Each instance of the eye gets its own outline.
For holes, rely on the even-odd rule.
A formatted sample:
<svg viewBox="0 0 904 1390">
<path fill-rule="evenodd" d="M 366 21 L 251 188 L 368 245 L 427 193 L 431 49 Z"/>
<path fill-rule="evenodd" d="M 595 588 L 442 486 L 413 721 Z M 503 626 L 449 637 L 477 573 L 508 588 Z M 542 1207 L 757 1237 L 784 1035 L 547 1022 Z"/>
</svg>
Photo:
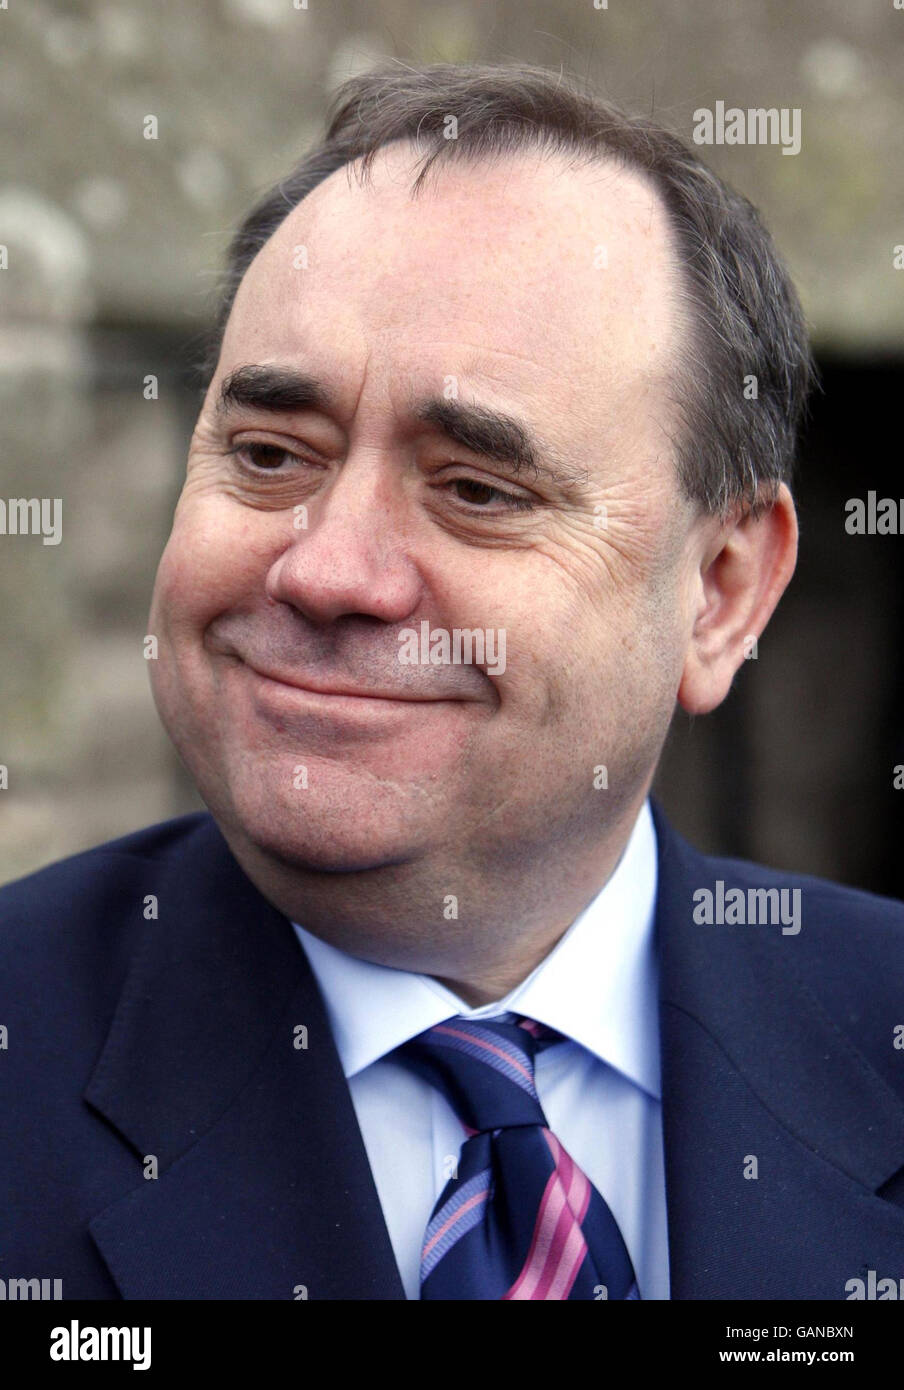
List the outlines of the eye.
<svg viewBox="0 0 904 1390">
<path fill-rule="evenodd" d="M 297 463 L 304 463 L 302 458 L 279 445 L 263 442 L 248 442 L 231 448 L 228 453 L 238 459 L 249 471 L 262 473 L 280 471 L 280 467 L 284 460 L 292 460 Z"/>
<path fill-rule="evenodd" d="M 501 498 L 504 508 L 515 510 L 533 510 L 534 502 L 531 498 L 499 488 L 477 479 L 462 477 L 448 481 L 447 485 L 457 490 L 462 489 L 471 496 L 463 496 L 458 492 L 459 499 L 478 509 L 489 510 L 487 505 Z"/>
</svg>

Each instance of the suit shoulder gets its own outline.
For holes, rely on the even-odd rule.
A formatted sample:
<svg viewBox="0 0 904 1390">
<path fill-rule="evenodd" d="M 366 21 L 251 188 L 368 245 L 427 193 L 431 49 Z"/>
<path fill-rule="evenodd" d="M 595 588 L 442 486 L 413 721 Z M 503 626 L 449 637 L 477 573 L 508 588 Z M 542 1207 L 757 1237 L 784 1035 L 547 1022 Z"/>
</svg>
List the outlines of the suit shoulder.
<svg viewBox="0 0 904 1390">
<path fill-rule="evenodd" d="M 904 901 L 850 886 L 822 877 L 785 871 L 747 860 L 703 857 L 708 875 L 734 887 L 798 892 L 802 912 L 806 912 L 812 926 L 823 932 L 841 931 L 849 939 L 859 931 L 888 936 L 890 942 L 904 947 Z"/>
<path fill-rule="evenodd" d="M 822 877 L 800 873 L 740 858 L 707 855 L 690 844 L 671 824 L 661 806 L 654 799 L 652 806 L 658 848 L 660 875 L 664 869 L 669 882 L 684 887 L 711 889 L 721 879 L 724 888 L 798 890 L 802 904 L 807 908 L 811 924 L 824 932 L 839 931 L 850 933 L 859 929 L 888 936 L 891 941 L 899 943 L 904 926 L 904 902 Z"/>
<path fill-rule="evenodd" d="M 0 888 L 0 955 L 16 947 L 24 932 L 31 951 L 44 932 L 51 935 L 56 945 L 77 926 L 90 923 L 96 930 L 110 925 L 119 917 L 125 900 L 132 900 L 152 865 L 160 866 L 191 852 L 192 843 L 212 825 L 211 817 L 205 813 L 194 813 L 150 826 L 50 864 Z"/>
<path fill-rule="evenodd" d="M 740 928 L 748 932 L 750 945 L 768 942 L 799 982 L 868 1057 L 892 1085 L 900 1088 L 900 1054 L 892 1049 L 901 1018 L 901 981 L 904 970 L 904 902 L 815 876 L 787 873 L 747 861 L 707 859 L 708 870 L 727 885 L 744 889 L 777 889 L 782 896 L 783 921 L 794 919 L 798 929 L 792 934 L 761 933 L 757 927 Z"/>
</svg>

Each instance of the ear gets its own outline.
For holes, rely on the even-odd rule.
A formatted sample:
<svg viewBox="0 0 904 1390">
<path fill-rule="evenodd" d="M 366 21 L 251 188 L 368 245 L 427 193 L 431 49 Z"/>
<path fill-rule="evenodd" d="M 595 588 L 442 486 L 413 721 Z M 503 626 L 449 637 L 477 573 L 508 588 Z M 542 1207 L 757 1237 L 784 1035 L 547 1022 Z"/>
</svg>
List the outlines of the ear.
<svg viewBox="0 0 904 1390">
<path fill-rule="evenodd" d="M 794 504 L 788 487 L 782 484 L 775 502 L 756 520 L 747 512 L 723 526 L 702 557 L 696 580 L 697 608 L 677 698 L 684 709 L 691 714 L 706 714 L 718 706 L 726 697 L 735 674 L 749 652 L 751 638 L 759 638 L 795 570 L 798 542 L 798 527 Z"/>
</svg>

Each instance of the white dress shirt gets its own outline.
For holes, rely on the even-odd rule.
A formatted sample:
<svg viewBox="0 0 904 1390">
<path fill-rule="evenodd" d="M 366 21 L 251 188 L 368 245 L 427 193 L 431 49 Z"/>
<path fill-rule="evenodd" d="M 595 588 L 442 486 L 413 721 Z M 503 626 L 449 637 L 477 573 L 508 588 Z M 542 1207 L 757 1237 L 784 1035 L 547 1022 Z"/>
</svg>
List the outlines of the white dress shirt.
<svg viewBox="0 0 904 1390">
<path fill-rule="evenodd" d="M 536 1086 L 549 1126 L 606 1200 L 626 1241 L 643 1299 L 668 1299 L 669 1285 L 660 1088 L 657 970 L 653 934 L 657 879 L 656 837 L 649 802 L 645 802 L 622 856 L 610 879 L 531 974 L 501 1000 L 472 1009 L 434 978 L 354 958 L 293 923 L 323 995 L 406 1295 L 418 1299 L 420 1254 L 425 1228 L 466 1136 L 453 1110 L 437 1090 L 388 1054 L 420 1032 L 455 1015 L 478 1019 L 508 1010 L 534 1018 L 568 1036 L 569 1041 L 546 1048 L 536 1058 Z"/>
</svg>

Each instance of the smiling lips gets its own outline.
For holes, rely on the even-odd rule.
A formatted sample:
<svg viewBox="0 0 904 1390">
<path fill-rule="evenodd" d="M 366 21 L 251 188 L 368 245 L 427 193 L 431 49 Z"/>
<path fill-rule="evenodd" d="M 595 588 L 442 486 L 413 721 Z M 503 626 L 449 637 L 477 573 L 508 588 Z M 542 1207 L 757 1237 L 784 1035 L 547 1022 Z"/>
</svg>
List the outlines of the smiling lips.
<svg viewBox="0 0 904 1390">
<path fill-rule="evenodd" d="M 422 695 L 379 691 L 368 689 L 333 686 L 323 686 L 310 681 L 301 682 L 260 670 L 246 662 L 250 670 L 260 678 L 308 694 L 323 696 L 377 700 L 398 703 L 433 703 L 462 698 L 457 696 L 435 695 Z"/>
<path fill-rule="evenodd" d="M 357 702 L 363 714 L 367 702 L 381 702 L 388 716 L 390 706 L 469 705 L 492 703 L 494 691 L 477 665 L 413 665 L 401 661 L 395 646 L 375 642 L 372 623 L 349 623 L 338 633 L 306 623 L 282 610 L 262 615 L 239 613 L 220 616 L 204 633 L 204 647 L 212 660 L 245 669 L 246 677 L 257 677 L 262 697 L 267 687 L 273 700 L 283 691 L 287 709 L 295 692 L 299 704 L 320 701 L 325 711 L 333 700 L 338 714 L 342 702 L 350 712 Z"/>
</svg>

